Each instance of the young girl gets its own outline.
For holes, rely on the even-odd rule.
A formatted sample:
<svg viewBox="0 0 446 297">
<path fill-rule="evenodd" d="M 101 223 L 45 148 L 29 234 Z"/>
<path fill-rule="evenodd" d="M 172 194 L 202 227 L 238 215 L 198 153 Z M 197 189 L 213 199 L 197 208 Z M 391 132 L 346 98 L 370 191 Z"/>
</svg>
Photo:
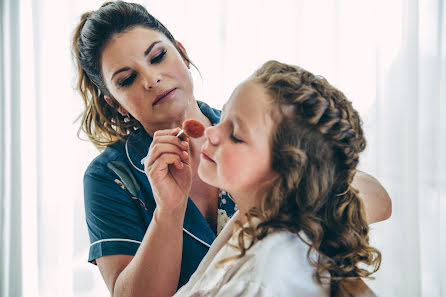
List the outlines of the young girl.
<svg viewBox="0 0 446 297">
<path fill-rule="evenodd" d="M 175 296 L 341 296 L 347 288 L 354 294 L 372 294 L 359 278 L 368 277 L 380 267 L 381 253 L 368 244 L 368 227 L 363 206 L 357 190 L 351 186 L 358 162 L 359 153 L 364 150 L 366 144 L 358 115 L 344 95 L 325 80 L 301 68 L 269 60 L 254 75 L 237 87 L 224 107 L 220 123 L 206 129 L 206 141 L 202 147 L 200 164 L 198 170 L 200 176 L 205 182 L 228 191 L 238 205 L 239 211 L 217 238 L 210 250 L 188 283 L 179 290 Z"/>
</svg>

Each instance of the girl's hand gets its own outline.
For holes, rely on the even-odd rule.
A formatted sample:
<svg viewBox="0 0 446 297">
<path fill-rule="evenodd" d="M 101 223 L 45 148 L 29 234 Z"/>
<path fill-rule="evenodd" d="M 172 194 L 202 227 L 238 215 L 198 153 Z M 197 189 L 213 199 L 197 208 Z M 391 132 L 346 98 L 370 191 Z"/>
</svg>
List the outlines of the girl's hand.
<svg viewBox="0 0 446 297">
<path fill-rule="evenodd" d="M 160 130 L 155 132 L 152 143 L 150 147 L 149 152 L 144 162 L 145 172 L 150 182 L 158 210 L 163 211 L 172 212 L 176 210 L 180 207 L 186 208 L 187 202 L 191 187 L 192 181 L 192 174 L 191 163 L 189 153 L 189 144 L 188 140 L 182 140 L 175 136 L 181 130 L 177 128 L 172 130 Z"/>
</svg>

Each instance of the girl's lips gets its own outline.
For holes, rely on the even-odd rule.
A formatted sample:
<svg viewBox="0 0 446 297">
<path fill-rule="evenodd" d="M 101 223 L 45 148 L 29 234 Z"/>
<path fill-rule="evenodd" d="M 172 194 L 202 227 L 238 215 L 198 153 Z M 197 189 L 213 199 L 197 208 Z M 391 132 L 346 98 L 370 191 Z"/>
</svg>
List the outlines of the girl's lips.
<svg viewBox="0 0 446 297">
<path fill-rule="evenodd" d="M 156 105 L 157 104 L 165 101 L 171 97 L 174 93 L 176 89 L 177 88 L 174 88 L 167 90 L 161 94 L 156 97 L 152 105 Z"/>
<path fill-rule="evenodd" d="M 211 158 L 203 151 L 202 150 L 200 156 L 204 159 L 211 162 L 215 163 L 215 161 Z"/>
</svg>

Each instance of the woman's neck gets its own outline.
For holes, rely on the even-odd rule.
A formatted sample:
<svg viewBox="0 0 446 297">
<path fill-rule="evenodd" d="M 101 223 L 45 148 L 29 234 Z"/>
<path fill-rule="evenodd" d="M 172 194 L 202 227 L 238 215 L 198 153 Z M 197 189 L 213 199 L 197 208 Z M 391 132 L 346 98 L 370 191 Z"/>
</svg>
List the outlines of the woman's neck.
<svg viewBox="0 0 446 297">
<path fill-rule="evenodd" d="M 198 105 L 196 100 L 192 98 L 187 106 L 182 113 L 177 115 L 169 121 L 157 123 L 142 123 L 145 130 L 152 138 L 154 134 L 157 130 L 174 129 L 178 127 L 182 127 L 183 122 L 189 119 L 193 119 L 197 120 L 201 122 L 206 126 L 210 126 L 212 124 L 210 120 L 202 113 Z"/>
</svg>

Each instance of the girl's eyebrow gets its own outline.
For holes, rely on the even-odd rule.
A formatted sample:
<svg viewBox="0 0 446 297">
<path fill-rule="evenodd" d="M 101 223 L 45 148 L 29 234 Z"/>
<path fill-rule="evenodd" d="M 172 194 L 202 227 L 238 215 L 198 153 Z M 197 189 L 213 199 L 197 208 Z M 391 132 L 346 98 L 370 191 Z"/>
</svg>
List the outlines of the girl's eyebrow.
<svg viewBox="0 0 446 297">
<path fill-rule="evenodd" d="M 246 124 L 241 117 L 237 116 L 236 117 L 235 115 L 234 120 L 239 128 L 244 132 L 249 133 L 250 131 L 248 124 L 247 126 Z"/>
<path fill-rule="evenodd" d="M 233 115 L 233 120 L 237 125 L 242 132 L 246 133 L 250 133 L 251 131 L 250 127 L 243 120 L 240 116 L 236 115 L 234 117 Z M 225 113 L 226 104 L 227 103 L 225 103 L 222 108 L 222 115 L 224 111 Z"/>
<path fill-rule="evenodd" d="M 145 49 L 144 56 L 147 56 L 151 51 L 155 45 L 161 42 L 162 41 L 159 41 L 161 40 L 153 42 L 146 50 Z M 129 70 L 131 68 L 127 67 L 124 67 L 118 70 L 112 75 L 111 80 L 113 80 L 113 77 L 117 75 L 118 73 Z"/>
</svg>

